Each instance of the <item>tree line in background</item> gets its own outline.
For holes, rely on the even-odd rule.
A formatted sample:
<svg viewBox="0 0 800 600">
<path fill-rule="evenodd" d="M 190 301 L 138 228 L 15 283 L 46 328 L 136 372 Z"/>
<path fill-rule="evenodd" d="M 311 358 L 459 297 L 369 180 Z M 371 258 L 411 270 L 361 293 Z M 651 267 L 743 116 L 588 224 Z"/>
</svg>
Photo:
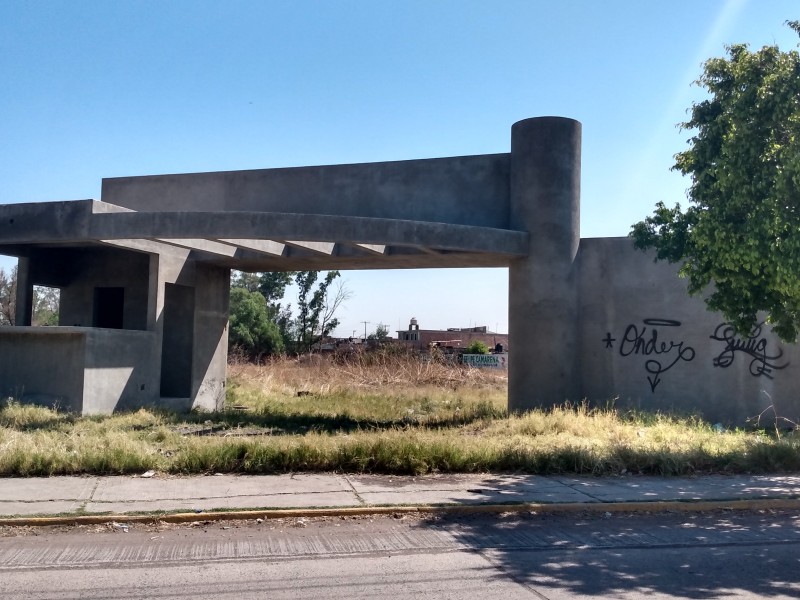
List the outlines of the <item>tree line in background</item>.
<svg viewBox="0 0 800 600">
<path fill-rule="evenodd" d="M 324 277 L 317 271 L 245 273 L 234 271 L 231 280 L 229 346 L 231 350 L 235 349 L 251 359 L 258 359 L 264 356 L 282 354 L 300 354 L 309 352 L 340 324 L 334 313 L 351 295 L 341 281 L 334 285 L 341 273 L 336 270 L 326 272 Z M 294 314 L 291 304 L 282 305 L 287 288 L 293 283 L 297 286 L 297 306 Z"/>
</svg>

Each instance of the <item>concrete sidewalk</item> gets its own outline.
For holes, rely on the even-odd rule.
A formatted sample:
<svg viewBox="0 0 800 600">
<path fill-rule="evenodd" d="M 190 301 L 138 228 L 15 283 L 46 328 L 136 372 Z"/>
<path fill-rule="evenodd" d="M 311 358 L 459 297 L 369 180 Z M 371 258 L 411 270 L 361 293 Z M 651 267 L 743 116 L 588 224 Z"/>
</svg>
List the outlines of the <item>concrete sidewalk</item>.
<svg viewBox="0 0 800 600">
<path fill-rule="evenodd" d="M 642 506 L 668 502 L 695 503 L 800 499 L 800 475 L 736 476 L 706 476 L 691 478 L 669 478 L 634 476 L 592 478 L 588 477 L 513 475 L 435 475 L 412 477 L 367 475 L 314 474 L 265 476 L 216 475 L 210 476 L 152 476 L 17 478 L 0 479 L 0 518 L 65 515 L 81 515 L 231 511 L 334 508 L 345 509 L 390 506 L 468 506 L 515 504 L 577 505 L 596 510 L 620 504 Z"/>
</svg>

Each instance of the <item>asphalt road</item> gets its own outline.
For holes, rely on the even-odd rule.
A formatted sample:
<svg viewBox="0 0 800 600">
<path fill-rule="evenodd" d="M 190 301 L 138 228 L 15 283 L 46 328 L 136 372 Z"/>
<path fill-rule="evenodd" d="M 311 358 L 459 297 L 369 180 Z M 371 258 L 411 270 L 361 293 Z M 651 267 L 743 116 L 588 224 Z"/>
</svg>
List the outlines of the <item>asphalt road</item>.
<svg viewBox="0 0 800 600">
<path fill-rule="evenodd" d="M 625 598 L 800 598 L 800 516 L 785 512 L 734 513 L 722 512 L 712 514 L 604 515 L 515 515 L 432 518 L 406 517 L 269 520 L 261 522 L 213 522 L 190 525 L 133 525 L 127 531 L 115 525 L 57 529 L 0 529 L 0 598 L 94 599 L 99 598 L 380 598 L 500 598 L 504 599 Z"/>
</svg>

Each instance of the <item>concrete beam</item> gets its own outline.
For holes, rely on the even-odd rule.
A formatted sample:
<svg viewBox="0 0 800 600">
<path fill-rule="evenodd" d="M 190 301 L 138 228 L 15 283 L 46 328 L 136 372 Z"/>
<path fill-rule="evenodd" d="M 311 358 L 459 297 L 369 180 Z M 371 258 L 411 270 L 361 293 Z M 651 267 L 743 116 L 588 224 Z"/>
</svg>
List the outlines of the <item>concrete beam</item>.
<svg viewBox="0 0 800 600">
<path fill-rule="evenodd" d="M 380 254 L 382 255 L 386 253 L 387 245 L 371 244 L 354 244 L 358 247 L 367 250 L 376 254 Z"/>
<path fill-rule="evenodd" d="M 156 242 L 161 242 L 165 244 L 226 257 L 234 257 L 237 252 L 237 247 L 227 244 L 205 239 L 172 239 L 156 238 Z"/>
<path fill-rule="evenodd" d="M 290 240 L 286 240 L 286 244 L 304 249 L 310 250 L 313 252 L 330 256 L 334 254 L 336 243 L 332 242 L 295 241 Z"/>
<path fill-rule="evenodd" d="M 241 238 L 254 239 L 269 231 L 269 239 L 335 242 L 345 241 L 358 243 L 403 246 L 435 247 L 439 249 L 482 252 L 520 256 L 528 255 L 528 232 L 483 227 L 412 221 L 328 215 L 305 215 L 290 213 L 271 213 L 189 212 L 171 213 L 148 213 L 98 214 L 92 216 L 89 234 L 95 239 L 153 237 L 161 239 L 224 238 Z"/>
<path fill-rule="evenodd" d="M 232 245 L 240 248 L 279 257 L 285 254 L 286 244 L 271 240 L 249 239 L 218 239 L 219 242 Z"/>
<path fill-rule="evenodd" d="M 434 222 L 502 228 L 508 228 L 509 178 L 509 153 L 355 164 L 151 176 L 104 179 L 102 185 L 102 201 L 144 212 L 171 212 L 180 210 L 282 213 L 289 212 Z M 291 235 L 289 239 L 309 239 Z"/>
<path fill-rule="evenodd" d="M 202 239 L 204 245 L 214 239 L 261 239 L 300 240 L 307 242 L 349 243 L 394 246 L 408 246 L 475 253 L 486 253 L 509 258 L 527 256 L 529 235 L 526 231 L 428 222 L 329 215 L 307 215 L 291 213 L 173 212 L 144 213 L 130 212 L 112 212 L 92 213 L 92 201 L 79 201 L 5 206 L 0 207 L 0 245 L 79 243 L 95 243 L 101 240 L 128 239 L 152 239 L 167 240 L 174 244 L 178 240 L 198 247 Z M 231 253 L 220 245 L 206 250 L 225 256 Z"/>
</svg>

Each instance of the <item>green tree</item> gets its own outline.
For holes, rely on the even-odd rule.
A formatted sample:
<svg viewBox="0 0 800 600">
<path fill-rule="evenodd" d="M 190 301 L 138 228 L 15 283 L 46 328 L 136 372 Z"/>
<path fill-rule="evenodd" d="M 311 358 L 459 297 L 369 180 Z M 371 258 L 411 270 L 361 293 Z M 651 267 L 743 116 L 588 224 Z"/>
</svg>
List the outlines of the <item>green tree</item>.
<svg viewBox="0 0 800 600">
<path fill-rule="evenodd" d="M 383 342 L 390 339 L 389 330 L 388 326 L 382 323 L 378 323 L 374 331 L 367 336 L 367 340 L 372 340 L 380 342 Z"/>
<path fill-rule="evenodd" d="M 328 271 L 323 279 L 314 287 L 319 277 L 320 272 L 310 271 L 303 271 L 296 273 L 295 282 L 298 287 L 298 315 L 295 321 L 295 351 L 299 353 L 311 351 L 314 345 L 326 336 L 338 326 L 339 321 L 334 315 L 343 302 L 348 299 L 350 294 L 342 284 L 331 290 L 331 285 L 341 275 L 338 270 Z"/>
<path fill-rule="evenodd" d="M 233 272 L 231 280 L 231 327 L 229 337 L 229 347 L 239 346 L 252 356 L 288 351 L 296 353 L 308 352 L 325 336 L 335 329 L 339 322 L 334 316 L 336 311 L 350 295 L 342 283 L 332 288 L 332 284 L 340 275 L 339 271 L 329 271 L 321 281 L 319 271 L 301 271 L 297 272 L 274 272 L 252 273 Z M 270 323 L 281 339 L 280 345 L 272 340 L 269 344 L 257 346 L 258 350 L 250 351 L 252 339 L 259 339 L 259 333 L 249 328 L 262 328 L 264 319 Z M 291 304 L 282 305 L 287 287 L 294 281 L 298 289 L 298 315 L 293 317 Z M 243 312 L 234 324 L 235 307 Z M 259 296 L 263 301 L 263 311 L 262 303 L 250 296 Z"/>
<path fill-rule="evenodd" d="M 711 310 L 721 312 L 741 334 L 751 331 L 758 321 L 758 312 L 764 311 L 775 332 L 785 341 L 796 341 L 800 327 L 800 56 L 796 50 L 785 52 L 773 44 L 752 52 L 745 43 L 726 47 L 727 57 L 707 60 L 697 84 L 708 91 L 709 98 L 693 104 L 689 120 L 680 127 L 693 131 L 688 150 L 677 154 L 674 169 L 692 178 L 688 193 L 690 205 L 685 211 L 678 205 L 671 209 L 659 202 L 653 215 L 634 225 L 631 234 L 638 249 L 655 248 L 657 259 L 680 264 L 680 274 L 688 279 L 690 294 L 707 292 L 706 303 Z M 786 23 L 800 35 L 800 20 Z"/>
<path fill-rule="evenodd" d="M 469 344 L 466 349 L 466 353 L 471 354 L 489 354 L 489 348 L 486 343 L 480 340 L 475 340 Z"/>
<path fill-rule="evenodd" d="M 290 271 L 282 272 L 270 272 L 248 273 L 233 270 L 231 280 L 231 288 L 243 288 L 251 292 L 258 292 L 263 295 L 271 312 L 278 313 L 281 309 L 280 303 L 285 295 L 286 289 L 291 283 L 296 274 Z"/>
<path fill-rule="evenodd" d="M 257 359 L 265 355 L 279 354 L 284 351 L 283 339 L 276 323 L 270 319 L 266 300 L 262 294 L 256 291 L 249 291 L 244 287 L 235 287 L 231 289 L 230 306 L 229 346 L 241 349 L 249 358 Z"/>
<path fill-rule="evenodd" d="M 267 319 L 276 325 L 281 338 L 280 352 L 286 351 L 293 343 L 294 338 L 293 327 L 293 322 L 290 305 L 282 305 L 287 286 L 291 285 L 295 272 L 270 272 L 248 273 L 233 270 L 231 277 L 231 290 L 239 288 L 244 289 L 250 293 L 258 293 L 265 299 Z M 233 341 L 229 341 L 229 347 L 233 347 Z"/>
</svg>

